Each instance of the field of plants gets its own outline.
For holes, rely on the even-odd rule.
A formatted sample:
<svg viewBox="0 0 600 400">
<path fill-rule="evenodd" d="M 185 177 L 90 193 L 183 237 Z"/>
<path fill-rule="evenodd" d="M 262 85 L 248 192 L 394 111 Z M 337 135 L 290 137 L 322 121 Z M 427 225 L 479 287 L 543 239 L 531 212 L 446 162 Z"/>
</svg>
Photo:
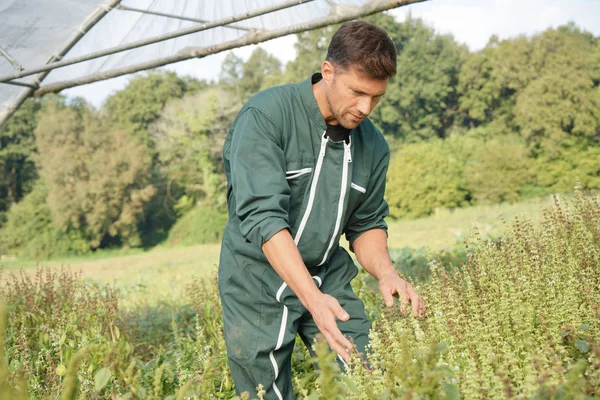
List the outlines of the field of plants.
<svg viewBox="0 0 600 400">
<path fill-rule="evenodd" d="M 420 320 L 402 316 L 397 309 L 387 310 L 373 289 L 374 281 L 362 271 L 354 286 L 374 320 L 368 369 L 358 355 L 347 373 L 340 372 L 324 341 L 315 344 L 318 371 L 313 359 L 300 343 L 294 353 L 295 388 L 299 397 L 311 399 L 477 398 L 600 398 L 600 205 L 596 197 L 579 191 L 568 202 L 558 201 L 540 213 L 539 222 L 520 216 L 507 218 L 501 234 L 494 230 L 487 232 L 487 222 L 479 221 L 480 231 L 450 231 L 450 240 L 463 241 L 462 249 L 454 250 L 440 245 L 427 264 L 422 254 L 404 249 L 392 251 L 400 269 L 414 282 L 427 304 L 426 317 Z M 0 337 L 5 349 L 0 354 L 0 399 L 206 399 L 235 397 L 235 389 L 227 368 L 218 295 L 211 265 L 218 255 L 218 245 L 207 246 L 207 260 L 199 260 L 186 249 L 161 249 L 152 251 L 153 265 L 143 253 L 128 255 L 129 262 L 140 263 L 134 274 L 127 274 L 117 259 L 82 261 L 87 267 L 82 273 L 52 267 L 15 273 L 16 264 L 3 271 L 1 293 L 4 303 L 0 321 Z M 145 289 L 138 279 L 144 269 L 154 277 Z M 168 266 L 176 260 L 183 260 L 180 266 Z M 435 216 L 425 222 L 435 225 Z"/>
</svg>

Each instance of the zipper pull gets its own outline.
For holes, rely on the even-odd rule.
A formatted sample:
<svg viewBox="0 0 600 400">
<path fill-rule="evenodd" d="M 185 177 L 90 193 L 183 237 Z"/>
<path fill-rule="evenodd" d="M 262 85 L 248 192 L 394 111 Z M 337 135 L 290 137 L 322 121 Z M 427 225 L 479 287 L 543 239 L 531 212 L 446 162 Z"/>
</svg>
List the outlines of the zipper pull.
<svg viewBox="0 0 600 400">
<path fill-rule="evenodd" d="M 320 156 L 323 157 L 326 150 L 328 138 L 327 137 L 325 134 L 326 131 L 325 131 L 322 138 L 320 152 Z"/>
<path fill-rule="evenodd" d="M 349 144 L 344 143 L 345 150 L 347 154 L 348 163 L 352 163 L 352 161 L 351 148 Z"/>
</svg>

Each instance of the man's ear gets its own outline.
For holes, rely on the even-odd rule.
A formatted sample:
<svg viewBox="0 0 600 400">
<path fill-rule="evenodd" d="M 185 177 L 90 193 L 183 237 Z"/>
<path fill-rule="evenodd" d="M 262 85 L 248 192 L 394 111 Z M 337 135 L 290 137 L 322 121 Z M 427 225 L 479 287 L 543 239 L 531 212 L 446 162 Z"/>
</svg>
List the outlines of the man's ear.
<svg viewBox="0 0 600 400">
<path fill-rule="evenodd" d="M 335 70 L 334 65 L 330 62 L 325 60 L 322 64 L 321 68 L 321 72 L 323 79 L 328 85 L 333 81 Z"/>
</svg>

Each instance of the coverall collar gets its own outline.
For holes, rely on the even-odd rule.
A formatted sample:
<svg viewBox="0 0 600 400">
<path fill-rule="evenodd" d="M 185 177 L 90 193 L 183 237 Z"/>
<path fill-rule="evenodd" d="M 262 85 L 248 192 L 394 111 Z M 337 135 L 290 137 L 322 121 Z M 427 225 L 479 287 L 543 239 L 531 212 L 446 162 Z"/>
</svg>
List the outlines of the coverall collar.
<svg viewBox="0 0 600 400">
<path fill-rule="evenodd" d="M 316 125 L 323 133 L 326 129 L 326 123 L 320 110 L 315 97 L 312 89 L 313 83 L 319 82 L 322 78 L 321 73 L 315 73 L 301 84 L 301 95 L 303 103 L 306 108 L 311 119 Z"/>
</svg>

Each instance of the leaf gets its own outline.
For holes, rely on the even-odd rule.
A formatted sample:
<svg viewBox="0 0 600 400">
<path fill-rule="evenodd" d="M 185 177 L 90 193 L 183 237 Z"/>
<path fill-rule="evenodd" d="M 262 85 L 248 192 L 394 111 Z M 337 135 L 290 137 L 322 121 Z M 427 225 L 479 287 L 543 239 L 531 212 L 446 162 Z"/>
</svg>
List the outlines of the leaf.
<svg viewBox="0 0 600 400">
<path fill-rule="evenodd" d="M 441 372 L 442 372 L 447 376 L 453 376 L 455 375 L 454 372 L 449 366 L 443 365 L 438 368 Z"/>
<path fill-rule="evenodd" d="M 588 331 L 592 329 L 593 328 L 589 325 L 587 324 L 583 324 L 578 327 L 579 331 L 580 330 Z"/>
<path fill-rule="evenodd" d="M 445 342 L 441 342 L 437 344 L 435 350 L 439 353 L 444 353 L 448 351 L 448 344 Z"/>
<path fill-rule="evenodd" d="M 446 383 L 443 384 L 443 385 L 445 393 L 446 393 L 446 398 L 449 400 L 459 400 L 460 398 L 459 394 L 458 389 L 454 384 Z"/>
<path fill-rule="evenodd" d="M 588 352 L 589 348 L 588 344 L 586 341 L 582 340 L 576 340 L 575 343 L 575 347 L 583 353 L 584 353 Z"/>
<path fill-rule="evenodd" d="M 95 375 L 94 379 L 95 389 L 96 392 L 100 392 L 108 383 L 111 377 L 111 372 L 109 368 L 103 367 L 105 368 L 100 369 Z"/>
<path fill-rule="evenodd" d="M 62 376 L 64 376 L 66 373 L 66 368 L 63 364 L 59 364 L 56 368 L 55 372 L 56 370 L 57 375 Z"/>
</svg>

